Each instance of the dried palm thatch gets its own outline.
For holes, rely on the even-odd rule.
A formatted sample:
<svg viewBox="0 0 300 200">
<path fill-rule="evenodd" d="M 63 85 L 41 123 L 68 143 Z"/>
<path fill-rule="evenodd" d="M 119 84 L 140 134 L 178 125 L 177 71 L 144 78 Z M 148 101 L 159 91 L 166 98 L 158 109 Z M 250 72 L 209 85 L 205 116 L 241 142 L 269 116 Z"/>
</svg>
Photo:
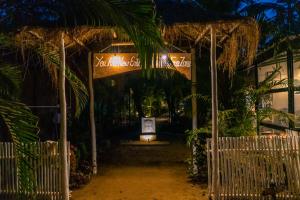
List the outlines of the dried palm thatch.
<svg viewBox="0 0 300 200">
<path fill-rule="evenodd" d="M 63 31 L 64 35 L 65 47 L 67 48 L 71 48 L 77 45 L 82 46 L 86 43 L 96 38 L 99 40 L 111 40 L 117 37 L 121 38 L 124 40 L 129 38 L 119 29 L 114 27 L 109 27 L 107 26 L 99 27 L 79 26 L 74 28 L 51 28 L 29 27 L 25 27 L 19 31 L 16 35 L 16 42 L 23 45 L 30 46 L 34 46 L 38 45 L 42 41 L 57 47 L 59 43 L 60 35 L 59 33 Z"/>
<path fill-rule="evenodd" d="M 231 16 L 221 16 L 217 14 L 203 10 L 202 8 L 188 1 L 180 1 L 181 3 L 170 2 L 157 0 L 156 5 L 158 13 L 162 16 L 162 24 L 161 32 L 163 36 L 168 43 L 174 43 L 179 44 L 178 41 L 188 41 L 193 47 L 200 43 L 209 44 L 210 40 L 210 27 L 214 26 L 216 30 L 217 38 L 220 55 L 217 62 L 219 66 L 233 74 L 238 61 L 248 65 L 252 63 L 258 46 L 259 38 L 259 29 L 257 24 L 253 19 L 245 18 L 239 18 Z M 123 41 L 129 41 L 129 37 L 125 34 L 124 30 L 113 26 L 103 26 L 71 26 L 70 28 L 60 27 L 25 27 L 20 30 L 16 36 L 16 41 L 23 49 L 27 48 L 35 49 L 39 48 L 48 50 L 50 52 L 58 52 L 59 37 L 62 30 L 65 34 L 64 35 L 65 46 L 70 53 L 73 50 L 79 50 L 84 48 L 89 50 L 88 46 L 92 43 L 106 43 L 114 41 L 118 42 Z M 56 70 L 49 69 L 56 81 Z M 142 25 L 145 22 L 139 21 Z M 137 20 L 141 19 L 137 16 Z"/>
<path fill-rule="evenodd" d="M 60 32 L 64 31 L 64 35 L 65 47 L 68 49 L 76 49 L 87 48 L 85 44 L 97 38 L 97 41 L 106 40 L 113 40 L 118 32 L 119 37 L 126 39 L 127 35 L 123 34 L 120 30 L 116 28 L 106 27 L 97 27 L 99 28 L 92 27 L 82 26 L 74 28 L 67 29 L 57 28 L 51 28 L 29 27 L 25 27 L 18 32 L 15 36 L 15 41 L 17 46 L 21 47 L 22 50 L 27 49 L 35 51 L 35 53 L 39 54 L 43 60 L 44 64 L 48 67 L 46 68 L 52 77 L 54 84 L 56 84 L 57 80 L 57 71 L 55 63 L 52 60 L 59 56 L 59 52 Z"/>
<path fill-rule="evenodd" d="M 212 26 L 216 27 L 217 45 L 221 50 L 221 54 L 219 57 L 217 62 L 219 66 L 233 74 L 238 62 L 248 65 L 252 64 L 255 56 L 259 41 L 259 28 L 257 23 L 254 20 L 246 18 L 248 19 L 239 19 L 224 21 L 220 21 L 201 23 L 185 23 L 175 24 L 163 27 L 163 34 L 166 40 L 172 43 L 183 39 L 187 39 L 193 42 L 192 44 L 195 45 L 200 42 L 209 44 L 210 40 L 209 33 L 210 35 L 210 27 Z"/>
<path fill-rule="evenodd" d="M 199 43 L 209 43 L 210 39 L 209 35 L 211 26 L 215 26 L 217 33 L 217 46 L 221 49 L 221 53 L 218 59 L 218 65 L 232 74 L 234 71 L 238 62 L 241 62 L 247 65 L 252 64 L 258 46 L 259 38 L 259 27 L 255 21 L 247 18 L 248 19 L 223 20 L 201 23 L 194 22 L 184 23 L 178 23 L 162 26 L 161 31 L 163 36 L 168 43 L 175 43 L 181 40 L 189 40 L 193 46 Z M 128 36 L 118 28 L 105 26 L 106 27 L 95 27 L 81 26 L 76 28 L 68 29 L 51 28 L 25 27 L 16 35 L 16 40 L 22 47 L 35 48 L 41 45 L 53 51 L 58 50 L 57 45 L 59 41 L 58 34 L 61 30 L 65 32 L 65 46 L 70 49 L 87 48 L 87 44 L 93 41 L 99 42 L 104 41 L 111 41 L 115 40 L 120 41 L 129 41 Z"/>
</svg>

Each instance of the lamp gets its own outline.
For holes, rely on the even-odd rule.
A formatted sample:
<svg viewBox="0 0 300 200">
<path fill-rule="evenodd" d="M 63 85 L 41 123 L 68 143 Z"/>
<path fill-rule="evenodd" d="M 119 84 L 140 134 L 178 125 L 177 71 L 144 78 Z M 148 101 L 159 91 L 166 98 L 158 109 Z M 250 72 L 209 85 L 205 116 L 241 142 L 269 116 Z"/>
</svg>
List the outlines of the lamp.
<svg viewBox="0 0 300 200">
<path fill-rule="evenodd" d="M 123 62 L 122 63 L 122 58 L 119 56 L 115 55 L 111 57 L 110 62 L 112 66 L 122 66 Z"/>
</svg>

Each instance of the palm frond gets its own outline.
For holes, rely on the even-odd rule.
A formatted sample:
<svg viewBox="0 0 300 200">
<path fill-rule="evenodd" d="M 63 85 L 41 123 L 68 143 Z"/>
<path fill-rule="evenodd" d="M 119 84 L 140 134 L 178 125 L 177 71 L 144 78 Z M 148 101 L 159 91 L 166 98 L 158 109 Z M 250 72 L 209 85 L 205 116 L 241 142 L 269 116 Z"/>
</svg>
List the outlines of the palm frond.
<svg viewBox="0 0 300 200">
<path fill-rule="evenodd" d="M 71 87 L 74 94 L 76 106 L 75 109 L 76 109 L 75 114 L 76 117 L 79 117 L 80 114 L 85 107 L 88 99 L 88 92 L 84 84 L 75 74 L 70 68 L 67 64 L 66 67 L 66 78 L 68 82 Z M 42 46 L 39 48 L 34 49 L 35 52 L 41 57 L 42 57 L 47 69 L 55 82 L 56 82 L 57 78 L 57 73 L 56 73 L 60 66 L 60 60 L 58 52 L 49 48 L 46 46 Z"/>
<path fill-rule="evenodd" d="M 187 101 L 193 98 L 195 98 L 201 100 L 205 102 L 210 102 L 210 97 L 205 95 L 199 94 L 191 94 L 193 95 L 189 95 L 185 97 L 182 101 Z"/>
<path fill-rule="evenodd" d="M 15 152 L 17 165 L 18 181 L 18 187 L 19 197 L 24 199 L 24 196 L 27 192 L 31 192 L 34 188 L 34 174 L 30 164 L 27 162 L 28 158 L 35 158 L 36 154 L 32 151 L 33 147 L 29 148 L 26 144 L 34 142 L 38 140 L 37 134 L 38 130 L 37 126 L 38 118 L 34 116 L 28 107 L 21 103 L 5 100 L 0 98 L 0 117 L 4 122 L 10 134 L 15 147 Z"/>
<path fill-rule="evenodd" d="M 124 0 L 91 0 L 87 1 L 75 0 L 64 1 L 59 10 L 57 22 L 59 23 L 63 23 L 65 27 L 75 26 L 80 25 L 101 26 L 105 25 L 117 27 L 115 31 L 118 38 L 118 33 L 125 32 L 134 43 L 137 50 L 142 68 L 150 68 L 151 65 L 156 63 L 151 61 L 157 57 L 159 51 L 164 45 L 159 29 L 156 23 L 155 8 L 155 3 L 151 0 L 134 0 L 130 1 Z"/>
<path fill-rule="evenodd" d="M 137 50 L 142 68 L 149 68 L 152 64 L 153 57 L 155 59 L 159 51 L 164 46 L 163 41 L 161 37 L 160 32 L 156 24 L 155 19 L 154 6 L 153 1 L 149 0 L 130 1 L 118 0 L 97 0 L 95 5 L 101 12 L 97 11 L 102 17 L 105 21 L 110 22 L 116 25 L 122 29 L 127 33 L 129 37 L 134 43 Z"/>
<path fill-rule="evenodd" d="M 10 47 L 9 48 L 13 46 L 12 41 L 8 34 L 2 33 L 0 33 L 0 49 L 6 48 Z"/>
<path fill-rule="evenodd" d="M 209 127 L 201 127 L 196 129 L 190 130 L 185 131 L 185 132 L 187 135 L 187 144 L 190 148 L 192 146 L 193 142 L 197 141 L 199 134 L 204 133 L 211 134 L 211 126 L 207 126 Z"/>
<path fill-rule="evenodd" d="M 17 96 L 18 93 L 20 88 L 21 79 L 21 75 L 22 73 L 18 66 L 12 66 L 9 64 L 0 62 L 0 96 L 4 98 L 7 98 L 12 99 Z"/>
<path fill-rule="evenodd" d="M 272 116 L 276 116 L 276 117 L 281 119 L 287 122 L 290 120 L 290 121 L 295 122 L 298 117 L 299 119 L 299 116 L 297 116 L 294 114 L 289 113 L 275 109 L 267 107 L 268 108 L 263 108 L 259 109 L 257 114 L 258 116 L 258 121 L 261 122 L 266 119 L 270 118 Z"/>
<path fill-rule="evenodd" d="M 262 81 L 259 85 L 259 87 L 262 87 L 266 85 L 272 81 L 274 80 L 274 79 L 280 72 L 281 67 L 280 66 L 276 66 L 276 67 L 272 72 L 271 74 L 266 77 L 264 81 Z"/>
</svg>

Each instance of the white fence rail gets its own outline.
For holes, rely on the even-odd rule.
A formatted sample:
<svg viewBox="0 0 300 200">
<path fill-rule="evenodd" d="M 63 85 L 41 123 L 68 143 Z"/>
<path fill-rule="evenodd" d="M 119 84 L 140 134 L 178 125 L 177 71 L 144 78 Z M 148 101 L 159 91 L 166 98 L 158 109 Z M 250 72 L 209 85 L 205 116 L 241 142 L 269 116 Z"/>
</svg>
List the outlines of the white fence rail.
<svg viewBox="0 0 300 200">
<path fill-rule="evenodd" d="M 270 195 L 266 196 L 268 194 L 276 193 L 276 199 L 300 199 L 300 136 L 290 136 L 286 137 L 278 136 L 270 136 L 268 137 L 240 137 L 236 138 L 228 137 L 218 138 L 219 174 L 219 195 L 220 199 L 270 199 Z M 210 138 L 207 142 L 208 174 L 208 190 L 209 196 L 215 195 L 212 189 L 212 142 Z"/>
<path fill-rule="evenodd" d="M 26 162 L 30 163 L 30 165 L 33 169 L 34 184 L 34 190 L 27 193 L 28 196 L 35 195 L 38 199 L 45 200 L 60 200 L 61 188 L 61 170 L 59 148 L 58 142 L 40 142 L 34 143 L 26 144 L 27 148 L 30 148 L 33 153 L 38 156 L 35 158 L 26 158 Z M 18 193 L 18 175 L 17 177 L 18 168 L 16 162 L 15 151 L 15 147 L 13 143 L 4 142 L 4 143 L 0 142 L 0 199 L 15 199 Z M 69 155 L 68 158 L 68 163 L 70 163 L 69 160 Z M 67 149 L 69 150 L 69 144 Z"/>
</svg>

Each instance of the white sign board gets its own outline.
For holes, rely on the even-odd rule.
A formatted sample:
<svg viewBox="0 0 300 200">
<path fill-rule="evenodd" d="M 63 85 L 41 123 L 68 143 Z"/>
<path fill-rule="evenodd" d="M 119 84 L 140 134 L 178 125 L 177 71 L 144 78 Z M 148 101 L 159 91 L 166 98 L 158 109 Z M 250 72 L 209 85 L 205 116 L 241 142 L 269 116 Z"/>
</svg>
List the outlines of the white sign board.
<svg viewBox="0 0 300 200">
<path fill-rule="evenodd" d="M 156 133 L 155 120 L 155 118 L 143 118 L 141 119 L 142 127 L 142 134 L 145 134 Z"/>
</svg>

